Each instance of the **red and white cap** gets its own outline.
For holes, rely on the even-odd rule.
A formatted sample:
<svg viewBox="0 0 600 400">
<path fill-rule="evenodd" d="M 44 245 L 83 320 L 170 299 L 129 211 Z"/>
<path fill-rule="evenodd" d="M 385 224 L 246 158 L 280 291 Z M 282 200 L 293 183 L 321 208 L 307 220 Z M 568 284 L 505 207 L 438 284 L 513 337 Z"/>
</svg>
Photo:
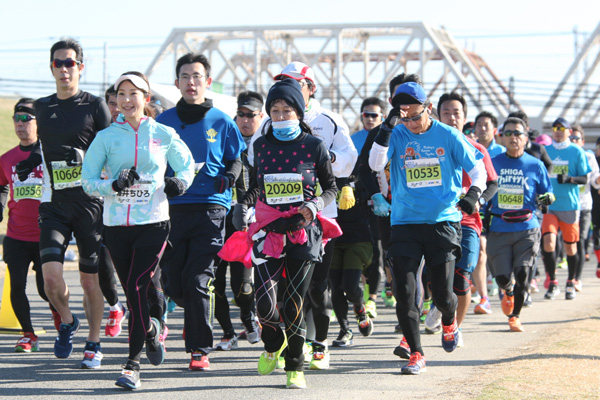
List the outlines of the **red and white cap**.
<svg viewBox="0 0 600 400">
<path fill-rule="evenodd" d="M 304 79 L 310 80 L 316 87 L 315 75 L 313 69 L 302 62 L 294 61 L 285 67 L 280 74 L 274 76 L 274 80 L 280 80 L 286 77 L 294 79 L 298 81 Z"/>
</svg>

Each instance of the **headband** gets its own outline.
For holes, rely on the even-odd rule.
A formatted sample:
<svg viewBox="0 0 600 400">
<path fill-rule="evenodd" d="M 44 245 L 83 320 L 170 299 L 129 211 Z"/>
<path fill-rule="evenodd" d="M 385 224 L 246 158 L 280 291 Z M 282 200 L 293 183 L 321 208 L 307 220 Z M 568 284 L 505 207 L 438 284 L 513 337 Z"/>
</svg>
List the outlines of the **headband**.
<svg viewBox="0 0 600 400">
<path fill-rule="evenodd" d="M 150 89 L 148 83 L 142 78 L 136 75 L 132 74 L 126 74 L 120 76 L 117 80 L 114 85 L 114 90 L 118 90 L 119 85 L 123 82 L 128 80 L 137 88 L 147 93 L 150 93 Z"/>
</svg>

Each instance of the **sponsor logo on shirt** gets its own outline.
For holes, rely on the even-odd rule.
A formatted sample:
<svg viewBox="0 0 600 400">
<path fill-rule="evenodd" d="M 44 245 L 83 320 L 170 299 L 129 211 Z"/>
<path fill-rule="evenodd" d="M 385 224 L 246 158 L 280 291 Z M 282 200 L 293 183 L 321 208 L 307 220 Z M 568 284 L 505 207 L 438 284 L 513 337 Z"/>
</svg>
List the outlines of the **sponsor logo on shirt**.
<svg viewBox="0 0 600 400">
<path fill-rule="evenodd" d="M 211 129 L 206 132 L 207 136 L 208 136 L 207 141 L 212 142 L 210 143 L 216 142 L 215 136 L 216 137 L 218 133 L 218 132 L 213 129 Z"/>
</svg>

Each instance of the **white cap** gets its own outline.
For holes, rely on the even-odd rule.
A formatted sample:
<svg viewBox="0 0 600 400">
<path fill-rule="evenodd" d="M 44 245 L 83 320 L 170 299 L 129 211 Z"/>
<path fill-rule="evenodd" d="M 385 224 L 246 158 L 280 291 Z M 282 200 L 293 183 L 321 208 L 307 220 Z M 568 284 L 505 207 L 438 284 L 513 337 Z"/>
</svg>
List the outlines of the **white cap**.
<svg viewBox="0 0 600 400">
<path fill-rule="evenodd" d="M 282 71 L 282 72 L 274 77 L 274 80 L 280 80 L 284 77 L 291 78 L 297 80 L 307 79 L 311 81 L 316 88 L 315 76 L 313 69 L 305 64 L 297 61 L 294 61 L 286 66 Z"/>
<path fill-rule="evenodd" d="M 117 80 L 114 85 L 114 90 L 118 90 L 119 85 L 123 82 L 128 80 L 137 88 L 147 93 L 151 92 L 150 91 L 149 86 L 144 79 L 139 76 L 132 74 L 125 74 L 120 76 Z"/>
</svg>

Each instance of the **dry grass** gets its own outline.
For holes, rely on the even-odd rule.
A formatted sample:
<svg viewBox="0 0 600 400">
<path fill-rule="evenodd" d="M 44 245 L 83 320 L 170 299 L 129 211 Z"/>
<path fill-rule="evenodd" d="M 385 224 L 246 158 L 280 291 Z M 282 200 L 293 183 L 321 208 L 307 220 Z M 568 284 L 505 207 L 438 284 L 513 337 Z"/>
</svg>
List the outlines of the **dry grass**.
<svg viewBox="0 0 600 400">
<path fill-rule="evenodd" d="M 514 399 L 600 399 L 600 309 L 592 309 L 591 313 L 575 321 L 560 325 L 560 330 L 542 333 L 534 342 L 495 364 L 481 367 L 479 373 L 467 381 L 454 387 L 463 388 L 452 394 L 452 398 L 471 398 L 491 400 Z"/>
</svg>

